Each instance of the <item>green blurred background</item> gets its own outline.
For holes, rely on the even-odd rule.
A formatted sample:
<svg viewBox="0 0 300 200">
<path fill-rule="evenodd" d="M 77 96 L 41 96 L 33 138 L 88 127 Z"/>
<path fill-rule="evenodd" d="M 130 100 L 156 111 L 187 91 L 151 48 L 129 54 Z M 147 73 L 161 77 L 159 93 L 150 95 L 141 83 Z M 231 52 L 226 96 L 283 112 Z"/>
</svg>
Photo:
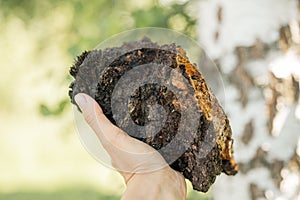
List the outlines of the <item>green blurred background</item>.
<svg viewBox="0 0 300 200">
<path fill-rule="evenodd" d="M 101 41 L 119 32 L 139 27 L 167 27 L 186 34 L 196 39 L 196 27 L 195 15 L 197 11 L 193 10 L 194 1 L 146 0 L 130 0 L 124 1 L 110 0 L 93 0 L 87 1 L 71 0 L 67 1 L 55 0 L 48 1 L 34 0 L 0 0 L 0 135 L 0 200 L 33 200 L 56 199 L 61 200 L 92 199 L 119 199 L 125 188 L 124 184 L 120 175 L 96 162 L 83 148 L 78 138 L 73 118 L 72 107 L 68 98 L 68 86 L 72 80 L 68 73 L 69 68 L 72 64 L 75 57 L 83 51 L 92 49 Z M 205 195 L 191 190 L 192 186 L 188 185 L 188 199 L 210 199 L 209 193 Z"/>
</svg>

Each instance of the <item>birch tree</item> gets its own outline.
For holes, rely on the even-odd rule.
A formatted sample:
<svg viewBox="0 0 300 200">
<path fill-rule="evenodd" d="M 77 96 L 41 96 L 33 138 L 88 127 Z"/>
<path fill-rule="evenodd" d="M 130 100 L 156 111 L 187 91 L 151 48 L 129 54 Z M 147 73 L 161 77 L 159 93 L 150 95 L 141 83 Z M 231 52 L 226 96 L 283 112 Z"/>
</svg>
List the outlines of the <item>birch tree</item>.
<svg viewBox="0 0 300 200">
<path fill-rule="evenodd" d="M 215 183 L 213 190 L 214 199 L 254 200 L 259 199 L 300 199 L 300 122 L 299 90 L 300 68 L 300 23 L 299 17 L 300 1 L 292 0 L 204 0 L 199 2 L 198 7 L 199 12 L 198 19 L 198 33 L 200 41 L 207 53 L 214 61 L 222 74 L 225 87 L 226 100 L 224 107 L 230 118 L 234 139 L 235 157 L 239 164 L 239 174 L 233 177 L 221 175 Z"/>
</svg>

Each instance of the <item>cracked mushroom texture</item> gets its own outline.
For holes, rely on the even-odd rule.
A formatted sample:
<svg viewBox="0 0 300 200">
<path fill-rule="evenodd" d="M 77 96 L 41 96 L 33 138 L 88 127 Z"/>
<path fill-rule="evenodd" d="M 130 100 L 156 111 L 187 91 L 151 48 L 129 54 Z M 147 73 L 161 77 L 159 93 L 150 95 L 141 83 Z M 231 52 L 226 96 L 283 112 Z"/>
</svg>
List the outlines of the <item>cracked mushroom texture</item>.
<svg viewBox="0 0 300 200">
<path fill-rule="evenodd" d="M 75 95 L 82 92 L 94 97 L 97 102 L 102 108 L 104 113 L 113 124 L 117 125 L 115 118 L 121 119 L 121 123 L 118 123 L 118 126 L 132 136 L 150 145 L 158 151 L 167 145 L 175 138 L 179 128 L 182 124 L 183 113 L 189 113 L 190 108 L 187 102 L 184 107 L 171 89 L 163 85 L 154 83 L 143 84 L 138 90 L 133 91 L 125 107 L 120 104 L 114 104 L 120 112 L 113 113 L 111 98 L 117 83 L 125 73 L 139 66 L 145 66 L 149 64 L 163 65 L 172 70 L 177 70 L 182 76 L 168 74 L 172 88 L 177 90 L 191 99 L 195 104 L 199 120 L 196 126 L 197 131 L 193 136 L 192 140 L 186 141 L 189 136 L 189 124 L 184 124 L 187 131 L 183 135 L 179 135 L 179 140 L 183 145 L 178 144 L 170 151 L 164 152 L 162 155 L 172 168 L 183 174 L 185 178 L 190 180 L 195 190 L 206 192 L 216 179 L 216 176 L 223 172 L 229 175 L 234 175 L 238 172 L 238 167 L 233 158 L 233 141 L 231 129 L 228 118 L 209 87 L 203 76 L 196 66 L 190 62 L 184 49 L 174 43 L 162 45 L 161 46 L 147 38 L 137 41 L 128 42 L 119 47 L 108 48 L 101 50 L 94 50 L 82 53 L 71 68 L 69 73 L 76 79 L 71 83 L 69 94 L 72 103 L 76 105 L 74 98 Z M 133 132 L 129 122 L 133 121 L 136 125 L 144 126 L 151 121 L 150 116 L 150 107 L 156 104 L 162 106 L 166 113 L 166 118 L 162 127 L 155 135 L 146 135 L 146 137 L 141 137 Z M 184 147 L 184 151 L 176 159 L 169 163 L 172 152 L 180 151 Z M 139 74 L 139 80 L 146 80 L 149 74 Z M 157 78 L 163 78 L 167 72 L 162 72 L 157 74 Z M 151 117 L 161 117 L 154 113 Z M 126 95 L 122 91 L 118 95 Z M 128 115 L 121 114 L 128 111 Z M 183 82 L 182 77 L 187 80 Z"/>
</svg>

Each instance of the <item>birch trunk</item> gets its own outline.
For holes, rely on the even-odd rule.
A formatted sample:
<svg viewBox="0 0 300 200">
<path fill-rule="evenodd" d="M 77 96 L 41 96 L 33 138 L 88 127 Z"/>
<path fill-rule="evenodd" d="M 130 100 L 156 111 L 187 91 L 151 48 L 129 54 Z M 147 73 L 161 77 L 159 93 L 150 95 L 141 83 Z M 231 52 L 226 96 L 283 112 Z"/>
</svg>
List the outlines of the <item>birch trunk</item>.
<svg viewBox="0 0 300 200">
<path fill-rule="evenodd" d="M 204 0 L 199 3 L 198 30 L 200 42 L 217 65 L 222 74 L 225 87 L 226 100 L 224 107 L 230 118 L 234 139 L 235 157 L 239 164 L 240 168 L 238 175 L 231 177 L 222 174 L 217 180 L 213 188 L 214 199 L 254 200 L 259 199 L 300 199 L 300 128 L 299 121 L 300 117 L 299 94 L 300 64 L 300 39 L 299 0 L 290 0 Z"/>
</svg>

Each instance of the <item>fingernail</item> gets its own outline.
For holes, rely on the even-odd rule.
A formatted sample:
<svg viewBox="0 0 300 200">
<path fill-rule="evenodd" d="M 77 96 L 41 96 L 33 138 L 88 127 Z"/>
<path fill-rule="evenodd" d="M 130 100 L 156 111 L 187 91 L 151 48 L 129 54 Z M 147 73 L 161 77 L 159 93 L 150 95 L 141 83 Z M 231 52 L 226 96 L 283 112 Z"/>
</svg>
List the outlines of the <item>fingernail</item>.
<svg viewBox="0 0 300 200">
<path fill-rule="evenodd" d="M 87 101 L 84 95 L 79 93 L 80 94 L 78 94 L 74 97 L 75 101 L 80 107 L 85 106 L 85 105 L 87 102 Z"/>
</svg>

